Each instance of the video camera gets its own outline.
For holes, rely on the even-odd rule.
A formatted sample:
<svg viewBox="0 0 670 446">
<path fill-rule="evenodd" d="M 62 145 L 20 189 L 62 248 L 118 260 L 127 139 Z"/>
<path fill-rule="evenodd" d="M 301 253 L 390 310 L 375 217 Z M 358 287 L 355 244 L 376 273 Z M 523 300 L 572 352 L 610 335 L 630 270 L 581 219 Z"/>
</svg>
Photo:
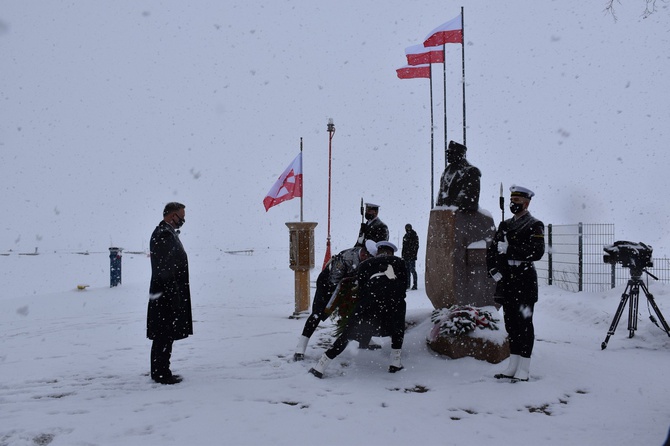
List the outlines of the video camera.
<svg viewBox="0 0 670 446">
<path fill-rule="evenodd" d="M 611 245 L 607 245 L 602 248 L 605 252 L 603 259 L 604 263 L 613 264 L 619 263 L 624 267 L 636 270 L 642 270 L 648 267 L 653 267 L 652 254 L 653 250 L 652 247 L 641 242 L 637 243 L 626 241 L 617 241 Z"/>
</svg>

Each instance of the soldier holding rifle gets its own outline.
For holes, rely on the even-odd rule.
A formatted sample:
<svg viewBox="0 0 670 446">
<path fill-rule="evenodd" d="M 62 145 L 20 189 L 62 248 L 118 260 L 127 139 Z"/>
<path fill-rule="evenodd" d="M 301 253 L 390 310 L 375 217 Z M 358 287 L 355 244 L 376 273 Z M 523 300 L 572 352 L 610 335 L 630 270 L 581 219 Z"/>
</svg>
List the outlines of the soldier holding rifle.
<svg viewBox="0 0 670 446">
<path fill-rule="evenodd" d="M 534 332 L 533 319 L 534 305 L 538 298 L 538 285 L 537 274 L 533 262 L 541 259 L 544 254 L 544 223 L 529 214 L 528 207 L 535 193 L 524 187 L 514 185 L 510 188 L 511 194 L 509 208 L 514 216 L 500 223 L 494 239 L 487 251 L 487 267 L 489 274 L 496 282 L 495 301 L 503 306 L 505 327 L 508 333 L 510 349 L 510 359 L 508 369 L 494 376 L 498 379 L 508 378 L 514 381 L 528 381 L 531 355 L 534 343 Z"/>
</svg>

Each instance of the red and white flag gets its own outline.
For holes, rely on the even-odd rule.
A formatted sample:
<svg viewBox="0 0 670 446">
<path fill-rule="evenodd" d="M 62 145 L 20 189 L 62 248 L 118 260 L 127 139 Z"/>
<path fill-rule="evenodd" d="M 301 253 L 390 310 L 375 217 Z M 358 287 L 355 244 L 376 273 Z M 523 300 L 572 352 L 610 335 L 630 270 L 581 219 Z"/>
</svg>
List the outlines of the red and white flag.
<svg viewBox="0 0 670 446">
<path fill-rule="evenodd" d="M 431 78 L 431 69 L 429 64 L 426 65 L 406 66 L 396 70 L 399 79 L 425 78 Z"/>
<path fill-rule="evenodd" d="M 437 63 L 444 63 L 444 52 L 443 47 L 439 46 L 426 48 L 421 44 L 405 48 L 405 51 L 408 65 L 416 66 L 414 65 Z"/>
<path fill-rule="evenodd" d="M 302 197 L 302 188 L 303 184 L 302 175 L 302 151 L 296 157 L 280 176 L 264 198 L 263 203 L 267 212 L 271 207 L 296 197 Z"/>
<path fill-rule="evenodd" d="M 462 18 L 460 14 L 457 17 L 439 26 L 430 32 L 423 45 L 426 47 L 430 47 L 443 45 L 447 43 L 463 43 Z"/>
</svg>

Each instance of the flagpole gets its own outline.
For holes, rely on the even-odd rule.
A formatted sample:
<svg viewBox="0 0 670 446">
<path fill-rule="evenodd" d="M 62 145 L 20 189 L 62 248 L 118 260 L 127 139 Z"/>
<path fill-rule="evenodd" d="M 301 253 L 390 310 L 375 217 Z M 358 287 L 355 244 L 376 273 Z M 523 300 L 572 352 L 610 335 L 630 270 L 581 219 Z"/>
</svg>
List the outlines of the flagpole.
<svg viewBox="0 0 670 446">
<path fill-rule="evenodd" d="M 447 95 L 446 91 L 447 87 L 446 78 L 447 74 L 446 73 L 446 44 L 443 44 L 443 58 L 444 56 L 443 65 L 443 90 L 444 98 L 443 102 L 444 112 L 444 139 L 445 161 L 444 159 L 445 165 L 445 169 L 447 166 L 447 155 L 448 145 L 447 141 L 448 137 L 447 126 Z"/>
<path fill-rule="evenodd" d="M 302 188 L 302 192 L 300 198 L 300 222 L 303 222 L 303 206 L 304 186 L 304 180 L 303 181 Z M 303 139 L 301 136 L 300 141 L 300 151 L 302 156 L 303 149 Z M 304 174 L 303 173 L 303 177 L 304 179 Z M 302 157 L 301 155 L 301 159 L 302 159 Z M 304 168 L 303 171 L 304 173 Z"/>
<path fill-rule="evenodd" d="M 461 7 L 461 19 L 462 41 L 462 79 L 463 101 L 463 145 L 467 145 L 466 140 L 466 112 L 465 91 L 466 87 L 465 78 L 465 43 L 464 20 L 464 9 L 465 8 Z"/>
<path fill-rule="evenodd" d="M 434 207 L 434 128 L 433 105 L 432 80 L 432 62 L 429 66 L 430 72 L 429 80 L 430 92 L 430 113 L 431 145 L 431 186 L 430 190 L 431 196 L 431 209 L 435 208 Z"/>
</svg>

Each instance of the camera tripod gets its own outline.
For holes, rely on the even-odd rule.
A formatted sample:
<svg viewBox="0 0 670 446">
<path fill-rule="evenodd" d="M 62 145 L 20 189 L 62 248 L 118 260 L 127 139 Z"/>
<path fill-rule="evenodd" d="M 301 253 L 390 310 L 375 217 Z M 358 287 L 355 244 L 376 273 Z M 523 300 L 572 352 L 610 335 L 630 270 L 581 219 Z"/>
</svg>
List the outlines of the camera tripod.
<svg viewBox="0 0 670 446">
<path fill-rule="evenodd" d="M 601 350 L 605 349 L 610 338 L 615 332 L 617 326 L 621 318 L 626 303 L 630 300 L 629 309 L 629 318 L 628 322 L 629 338 L 632 338 L 637 328 L 637 319 L 639 300 L 640 288 L 642 289 L 648 302 L 654 310 L 659 319 L 664 331 L 670 336 L 670 328 L 664 318 L 656 304 L 654 298 L 641 278 L 643 271 L 654 279 L 659 280 L 654 275 L 645 270 L 631 269 L 631 276 L 623 293 L 617 310 L 604 342 L 601 345 Z M 652 322 L 658 325 L 653 316 L 649 316 Z"/>
</svg>

